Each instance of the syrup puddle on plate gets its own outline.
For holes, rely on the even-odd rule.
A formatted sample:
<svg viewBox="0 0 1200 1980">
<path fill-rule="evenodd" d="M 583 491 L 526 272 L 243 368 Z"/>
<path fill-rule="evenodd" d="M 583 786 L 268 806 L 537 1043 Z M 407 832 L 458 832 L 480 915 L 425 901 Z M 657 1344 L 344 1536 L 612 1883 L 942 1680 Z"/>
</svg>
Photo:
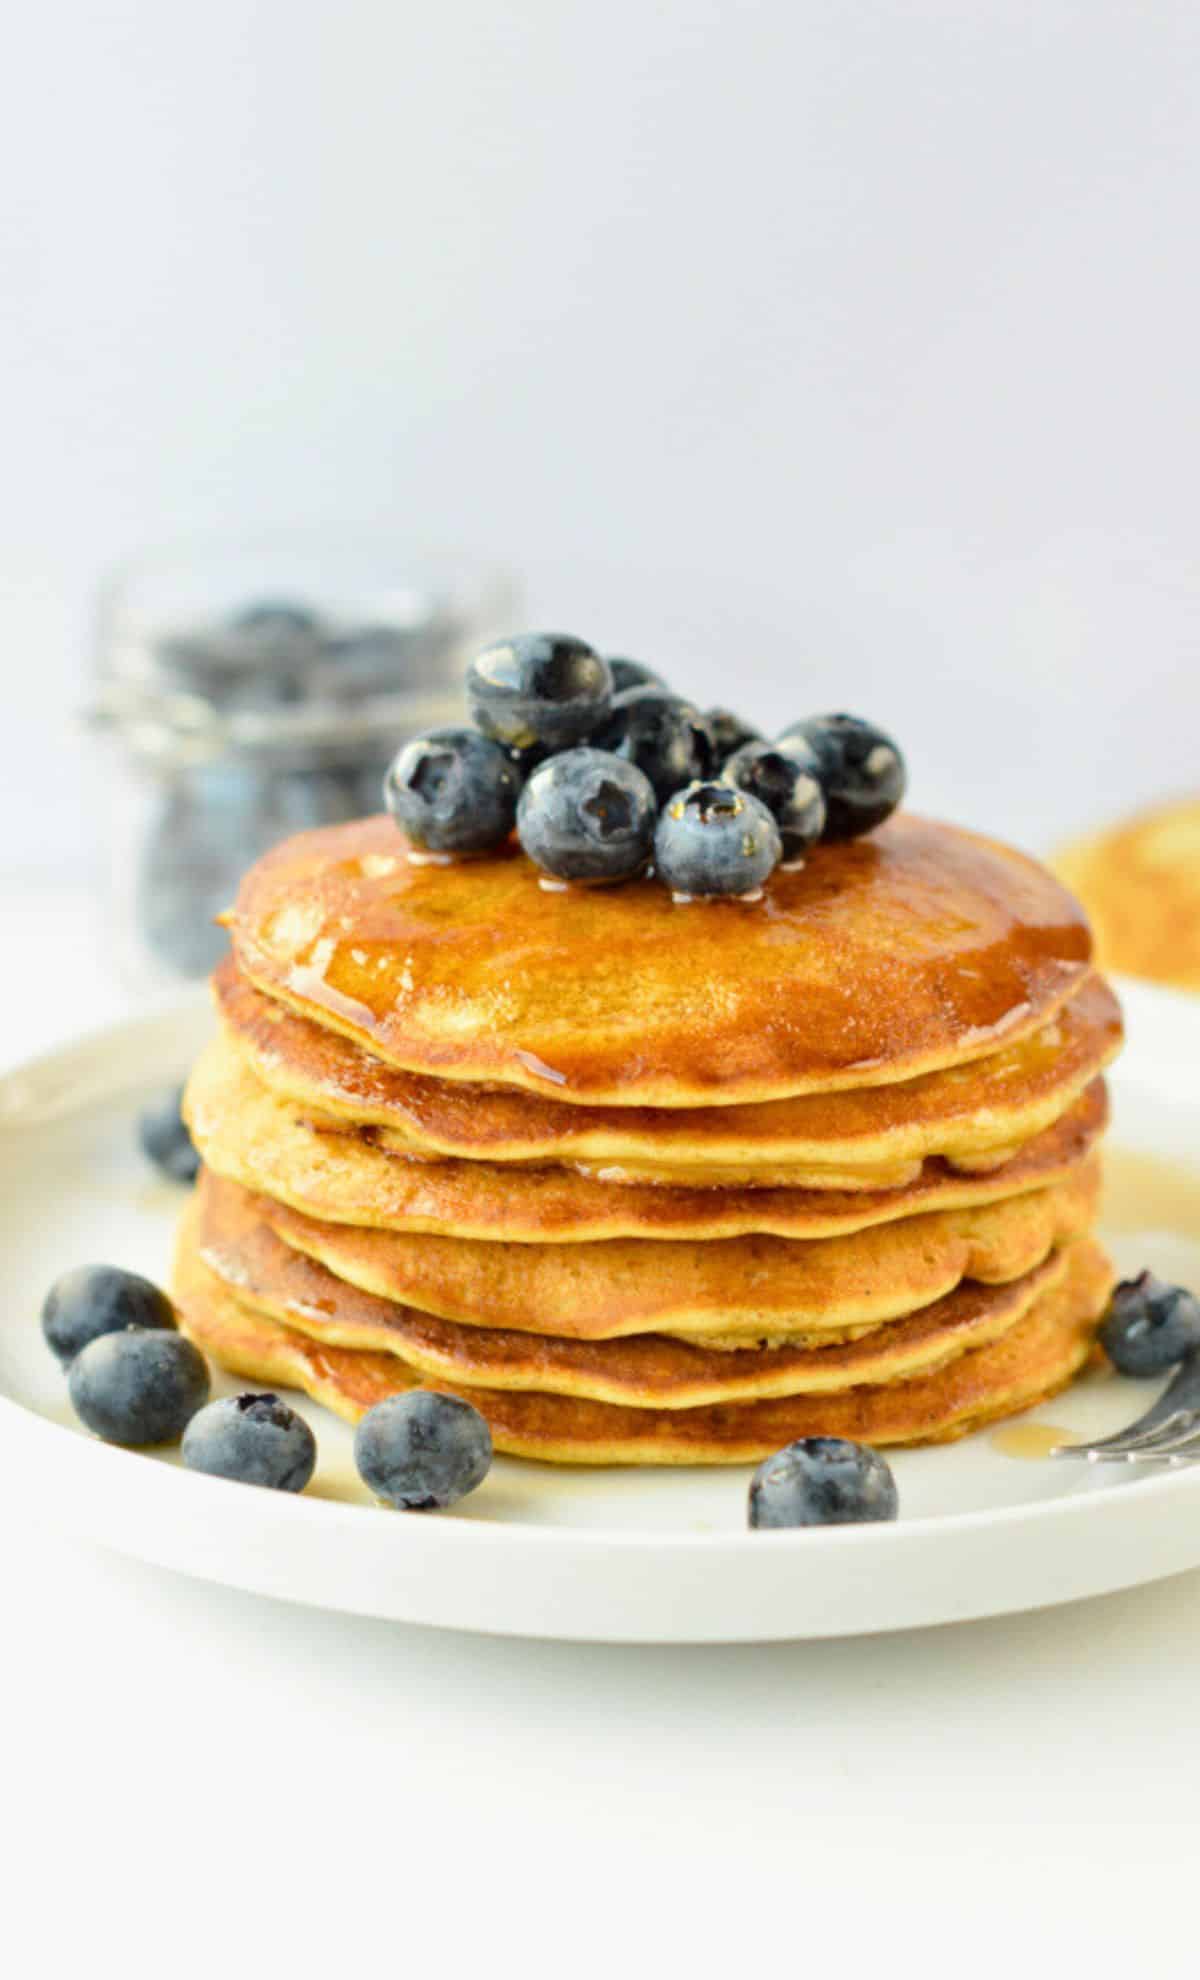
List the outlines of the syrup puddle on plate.
<svg viewBox="0 0 1200 1980">
<path fill-rule="evenodd" d="M 992 1448 L 1007 1456 L 1022 1459 L 1039 1459 L 1048 1457 L 1051 1451 L 1061 1445 L 1070 1445 L 1082 1441 L 1081 1433 L 1064 1425 L 1039 1422 L 1017 1422 L 1002 1427 L 991 1434 L 990 1441 Z"/>
</svg>

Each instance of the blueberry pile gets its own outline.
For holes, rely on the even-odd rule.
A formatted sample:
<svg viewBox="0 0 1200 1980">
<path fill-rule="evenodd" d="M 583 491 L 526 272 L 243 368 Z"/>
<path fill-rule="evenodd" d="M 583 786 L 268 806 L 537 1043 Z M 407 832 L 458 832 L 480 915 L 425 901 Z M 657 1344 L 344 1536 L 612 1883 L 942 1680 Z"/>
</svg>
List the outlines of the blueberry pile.
<svg viewBox="0 0 1200 1980">
<path fill-rule="evenodd" d="M 727 708 L 702 711 L 643 664 L 627 658 L 604 658 L 582 640 L 561 633 L 527 633 L 497 644 L 477 656 L 467 676 L 472 725 L 443 728 L 409 740 L 396 756 L 385 781 L 385 802 L 414 847 L 443 858 L 482 852 L 505 843 L 514 829 L 527 856 L 553 881 L 612 884 L 654 871 L 677 897 L 753 896 L 781 861 L 798 862 L 817 842 L 848 840 L 874 830 L 899 806 L 906 787 L 905 763 L 894 741 L 872 724 L 844 713 L 810 718 L 769 742 Z"/>
</svg>

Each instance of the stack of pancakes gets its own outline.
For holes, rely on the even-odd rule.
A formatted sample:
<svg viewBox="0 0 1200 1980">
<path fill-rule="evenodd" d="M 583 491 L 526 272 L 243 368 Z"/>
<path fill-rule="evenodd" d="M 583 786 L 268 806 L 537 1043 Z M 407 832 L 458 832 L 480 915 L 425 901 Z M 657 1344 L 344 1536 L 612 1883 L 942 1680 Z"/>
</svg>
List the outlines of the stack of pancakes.
<svg viewBox="0 0 1200 1980">
<path fill-rule="evenodd" d="M 349 1417 L 413 1384 L 466 1395 L 488 1417 L 498 1450 L 557 1461 L 667 1463 L 753 1461 L 804 1434 L 841 1434 L 879 1445 L 945 1440 L 1038 1401 L 1067 1383 L 1090 1355 L 1112 1274 L 1093 1236 L 1107 1103 L 1102 1072 L 1121 1042 L 1118 1005 L 1092 966 L 1089 929 L 1072 896 L 1027 857 L 952 828 L 901 814 L 867 839 L 816 848 L 800 870 L 778 869 L 759 900 L 679 903 L 650 880 L 608 889 L 546 887 L 517 847 L 454 864 L 417 860 L 386 817 L 306 834 L 275 850 L 249 874 L 230 919 L 232 954 L 215 979 L 221 1030 L 190 1081 L 186 1112 L 205 1167 L 181 1237 L 176 1291 L 187 1331 L 217 1362 L 259 1381 L 296 1385 Z"/>
</svg>

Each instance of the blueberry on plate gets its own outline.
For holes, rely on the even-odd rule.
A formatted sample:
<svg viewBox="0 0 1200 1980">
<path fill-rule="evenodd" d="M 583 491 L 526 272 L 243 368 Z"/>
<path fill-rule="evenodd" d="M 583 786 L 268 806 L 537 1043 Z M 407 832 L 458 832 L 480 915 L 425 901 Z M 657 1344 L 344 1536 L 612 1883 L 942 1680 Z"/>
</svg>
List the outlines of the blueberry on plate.
<svg viewBox="0 0 1200 1980">
<path fill-rule="evenodd" d="M 661 880 L 677 894 L 691 896 L 742 896 L 756 891 L 778 864 L 783 853 L 779 831 L 769 811 L 757 798 L 721 782 L 697 782 L 673 796 L 661 814 L 655 837 L 655 862 Z"/>
<path fill-rule="evenodd" d="M 710 770 L 712 774 L 719 774 L 732 756 L 746 745 L 761 740 L 761 733 L 728 709 L 719 707 L 707 710 L 703 718 L 710 744 Z"/>
<path fill-rule="evenodd" d="M 479 1486 L 490 1469 L 493 1453 L 491 1433 L 486 1419 L 469 1403 L 453 1395 L 417 1389 L 378 1402 L 361 1420 L 355 1434 L 354 1455 L 361 1478 L 376 1496 L 395 1507 L 412 1511 L 445 1509 Z"/>
<path fill-rule="evenodd" d="M 643 663 L 629 658 L 606 656 L 612 680 L 614 697 L 634 687 L 653 686 L 665 690 L 666 684 L 661 676 Z"/>
<path fill-rule="evenodd" d="M 403 744 L 385 778 L 384 795 L 387 807 L 414 845 L 436 852 L 465 853 L 485 851 L 502 843 L 512 831 L 521 781 L 520 771 L 502 747 L 470 728 L 441 728 L 416 737 Z"/>
<path fill-rule="evenodd" d="M 517 751 L 540 747 L 551 751 L 566 749 L 589 738 L 607 716 L 612 697 L 612 678 L 607 662 L 582 640 L 558 633 L 528 633 L 494 644 L 474 659 L 467 673 L 467 692 L 474 720 L 485 735 Z"/>
<path fill-rule="evenodd" d="M 800 737 L 815 753 L 826 804 L 825 840 L 846 841 L 869 832 L 884 822 L 901 803 L 908 783 L 905 762 L 895 742 L 875 725 L 849 714 L 829 714 L 795 723 L 778 740 L 788 746 Z"/>
<path fill-rule="evenodd" d="M 898 1494 L 891 1468 L 879 1454 L 868 1447 L 837 1437 L 810 1437 L 797 1440 L 765 1460 L 754 1473 L 749 1494 L 749 1525 L 755 1529 L 850 1524 L 894 1520 L 898 1513 Z"/>
<path fill-rule="evenodd" d="M 107 1333 L 91 1341 L 72 1361 L 67 1379 L 71 1403 L 84 1425 L 102 1440 L 132 1448 L 175 1442 L 210 1395 L 208 1364 L 194 1345 L 180 1334 L 131 1326 L 118 1333 Z"/>
<path fill-rule="evenodd" d="M 614 882 L 629 878 L 644 869 L 652 853 L 657 807 L 650 782 L 635 766 L 615 756 L 586 746 L 553 756 L 533 773 L 521 794 L 517 815 L 518 836 L 526 853 L 543 871 L 563 880 Z"/>
<path fill-rule="evenodd" d="M 301 1492 L 311 1480 L 318 1456 L 314 1434 L 305 1419 L 273 1393 L 247 1393 L 211 1402 L 190 1419 L 183 1437 L 182 1460 L 188 1468 L 225 1479 L 291 1492 Z"/>
<path fill-rule="evenodd" d="M 70 1270 L 54 1283 L 44 1301 L 41 1318 L 44 1337 L 60 1363 L 67 1367 L 91 1341 L 133 1327 L 145 1330 L 176 1331 L 177 1324 L 174 1308 L 166 1294 L 144 1277 L 111 1265 L 91 1265 Z"/>
<path fill-rule="evenodd" d="M 1123 1373 L 1137 1378 L 1164 1373 L 1200 1345 L 1200 1299 L 1189 1290 L 1161 1280 L 1147 1270 L 1136 1278 L 1120 1283 L 1115 1289 L 1101 1329 L 1100 1342 L 1112 1363 Z"/>
<path fill-rule="evenodd" d="M 609 719 L 591 740 L 596 748 L 613 753 L 634 764 L 649 780 L 660 804 L 687 784 L 709 774 L 711 747 L 703 716 L 694 704 L 675 694 L 655 686 L 630 688 L 615 697 Z"/>
<path fill-rule="evenodd" d="M 797 859 L 822 837 L 826 815 L 825 798 L 818 778 L 815 754 L 797 737 L 789 743 L 777 744 L 759 741 L 747 743 L 725 763 L 722 780 L 758 799 L 770 811 L 779 829 L 784 858 Z"/>
<path fill-rule="evenodd" d="M 176 1087 L 163 1094 L 140 1113 L 138 1126 L 140 1144 L 145 1155 L 157 1169 L 171 1180 L 185 1184 L 194 1182 L 199 1172 L 200 1159 L 182 1115 L 183 1087 Z"/>
</svg>

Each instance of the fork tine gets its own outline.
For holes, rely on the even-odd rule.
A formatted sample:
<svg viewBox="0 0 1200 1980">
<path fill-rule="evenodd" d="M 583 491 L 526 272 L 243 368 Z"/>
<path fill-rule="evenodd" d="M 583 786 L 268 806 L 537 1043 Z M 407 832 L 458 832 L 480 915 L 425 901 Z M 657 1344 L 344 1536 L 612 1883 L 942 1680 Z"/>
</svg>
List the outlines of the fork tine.
<svg viewBox="0 0 1200 1980">
<path fill-rule="evenodd" d="M 1090 1461 L 1095 1464 L 1112 1463 L 1181 1465 L 1200 1457 L 1200 1429 L 1193 1428 L 1185 1433 L 1174 1433 L 1155 1444 L 1142 1445 L 1125 1451 L 1106 1451 L 1098 1453 Z"/>
<path fill-rule="evenodd" d="M 1156 1424 L 1136 1433 L 1132 1431 L 1124 1435 L 1101 1441 L 1087 1447 L 1090 1453 L 1098 1457 L 1108 1455 L 1123 1456 L 1135 1451 L 1150 1451 L 1162 1445 L 1175 1443 L 1189 1436 L 1197 1427 L 1200 1417 L 1195 1410 L 1173 1412 Z"/>
<path fill-rule="evenodd" d="M 1109 1437 L 1070 1445 L 1057 1445 L 1049 1455 L 1056 1457 L 1076 1457 L 1101 1461 L 1126 1457 L 1132 1450 L 1160 1448 L 1159 1437 L 1186 1434 L 1181 1427 L 1181 1419 L 1187 1419 L 1187 1429 L 1200 1420 L 1200 1354 L 1193 1350 L 1183 1361 L 1154 1404 L 1124 1430 Z"/>
</svg>

